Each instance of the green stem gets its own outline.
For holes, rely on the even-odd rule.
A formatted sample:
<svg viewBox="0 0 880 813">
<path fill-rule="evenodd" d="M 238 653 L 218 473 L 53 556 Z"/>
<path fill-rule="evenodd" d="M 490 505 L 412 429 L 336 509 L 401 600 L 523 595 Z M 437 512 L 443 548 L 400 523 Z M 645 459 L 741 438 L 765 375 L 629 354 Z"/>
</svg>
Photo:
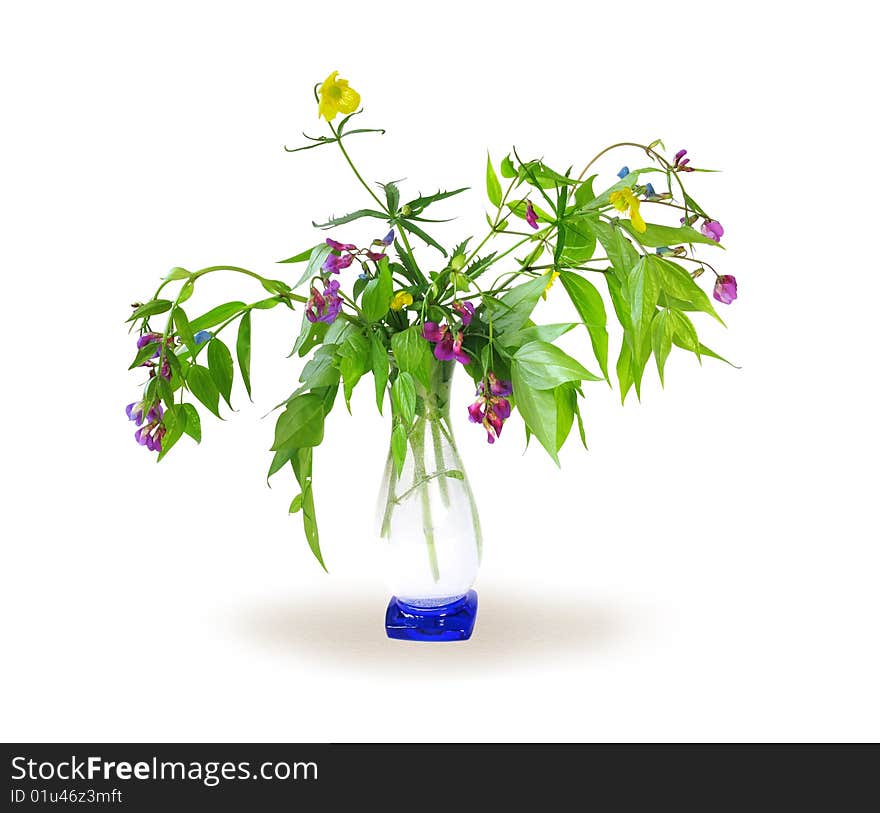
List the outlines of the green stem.
<svg viewBox="0 0 880 813">
<path fill-rule="evenodd" d="M 430 499 L 429 485 L 425 480 L 424 450 L 425 446 L 425 418 L 419 418 L 410 436 L 410 441 L 414 462 L 414 488 L 419 488 L 421 501 L 423 530 L 433 579 L 437 583 L 440 577 L 434 533 Z"/>
<path fill-rule="evenodd" d="M 445 508 L 448 508 L 450 504 L 448 488 L 445 475 L 446 469 L 438 419 L 430 420 L 435 462 L 439 478 L 438 483 L 442 503 Z"/>
</svg>

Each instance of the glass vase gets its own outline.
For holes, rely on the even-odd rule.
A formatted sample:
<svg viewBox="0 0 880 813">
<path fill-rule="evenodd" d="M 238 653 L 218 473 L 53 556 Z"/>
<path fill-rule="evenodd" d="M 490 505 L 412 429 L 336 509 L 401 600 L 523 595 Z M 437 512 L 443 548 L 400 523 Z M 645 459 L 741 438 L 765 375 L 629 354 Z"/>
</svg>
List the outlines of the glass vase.
<svg viewBox="0 0 880 813">
<path fill-rule="evenodd" d="M 399 473 L 390 449 L 380 492 L 379 505 L 379 534 L 384 550 L 386 579 L 392 595 L 386 615 L 386 631 L 389 637 L 412 640 L 465 640 L 470 637 L 476 616 L 477 596 L 471 588 L 476 578 L 481 558 L 482 538 L 474 496 L 455 442 L 449 416 L 451 386 L 455 362 L 435 362 L 428 388 L 416 381 L 415 418 L 407 434 L 405 460 Z"/>
</svg>

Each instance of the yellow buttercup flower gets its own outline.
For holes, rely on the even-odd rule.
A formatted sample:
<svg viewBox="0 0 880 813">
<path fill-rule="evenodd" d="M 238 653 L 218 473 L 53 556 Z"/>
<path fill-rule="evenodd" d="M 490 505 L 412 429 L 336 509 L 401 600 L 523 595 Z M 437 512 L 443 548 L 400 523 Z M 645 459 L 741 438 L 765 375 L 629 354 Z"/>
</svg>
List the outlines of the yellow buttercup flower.
<svg viewBox="0 0 880 813">
<path fill-rule="evenodd" d="M 390 304 L 390 309 L 394 311 L 400 311 L 406 306 L 413 304 L 413 297 L 409 292 L 401 290 L 397 292 L 393 297 Z"/>
<path fill-rule="evenodd" d="M 333 120 L 338 113 L 350 114 L 356 111 L 360 104 L 360 94 L 350 87 L 347 80 L 337 79 L 338 71 L 334 71 L 325 80 L 319 89 L 319 117 L 323 116 L 328 122 Z"/>
<path fill-rule="evenodd" d="M 549 280 L 542 293 L 542 298 L 546 301 L 547 294 L 553 285 L 555 281 L 559 276 L 559 272 L 554 271 L 551 276 Z"/>
<path fill-rule="evenodd" d="M 622 212 L 629 210 L 631 222 L 633 227 L 637 232 L 642 233 L 646 231 L 647 226 L 639 211 L 640 201 L 628 187 L 623 189 L 612 192 L 609 199 L 614 208 Z"/>
</svg>

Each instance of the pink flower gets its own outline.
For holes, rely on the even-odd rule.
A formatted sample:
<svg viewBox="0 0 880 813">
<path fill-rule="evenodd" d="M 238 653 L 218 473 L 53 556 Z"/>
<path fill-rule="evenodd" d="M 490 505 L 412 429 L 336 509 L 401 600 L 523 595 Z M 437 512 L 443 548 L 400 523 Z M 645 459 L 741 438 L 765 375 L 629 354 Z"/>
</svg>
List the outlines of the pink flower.
<svg viewBox="0 0 880 813">
<path fill-rule="evenodd" d="M 326 244 L 332 249 L 337 252 L 350 251 L 354 251 L 358 248 L 353 244 L 344 244 L 330 238 L 326 238 Z"/>
<path fill-rule="evenodd" d="M 470 301 L 461 302 L 457 301 L 452 303 L 452 308 L 459 314 L 463 326 L 469 326 L 473 318 L 475 310 L 474 306 Z"/>
<path fill-rule="evenodd" d="M 487 381 L 482 381 L 478 384 L 477 391 L 478 397 L 476 401 L 468 407 L 469 420 L 474 423 L 480 423 L 487 432 L 487 441 L 491 444 L 499 437 L 504 423 L 509 417 L 511 413 L 510 402 L 499 394 L 512 395 L 510 383 L 499 379 L 490 371 L 487 376 Z"/>
<path fill-rule="evenodd" d="M 717 278 L 714 288 L 713 295 L 716 300 L 725 304 L 731 304 L 737 297 L 737 285 L 735 277 L 731 275 L 722 275 Z"/>
<path fill-rule="evenodd" d="M 434 343 L 439 342 L 442 338 L 445 330 L 445 326 L 442 328 L 437 322 L 426 322 L 423 326 L 422 337 L 428 341 Z"/>
<path fill-rule="evenodd" d="M 423 327 L 422 337 L 435 344 L 434 355 L 440 361 L 456 360 L 465 365 L 470 364 L 470 357 L 462 349 L 463 334 L 460 330 L 455 336 L 448 325 L 440 325 L 434 322 L 426 322 Z"/>
<path fill-rule="evenodd" d="M 526 213 L 525 218 L 528 224 L 534 229 L 538 230 L 538 223 L 537 216 L 531 201 L 526 201 Z"/>
<path fill-rule="evenodd" d="M 718 221 L 712 220 L 706 220 L 701 227 L 701 233 L 705 236 L 719 243 L 721 238 L 724 234 L 724 228 Z"/>
</svg>

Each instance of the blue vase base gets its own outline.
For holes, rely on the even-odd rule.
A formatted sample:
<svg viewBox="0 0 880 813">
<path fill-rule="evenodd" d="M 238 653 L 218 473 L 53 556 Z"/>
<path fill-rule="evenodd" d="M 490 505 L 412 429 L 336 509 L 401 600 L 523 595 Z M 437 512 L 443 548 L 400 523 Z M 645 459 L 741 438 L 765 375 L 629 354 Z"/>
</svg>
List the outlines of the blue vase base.
<svg viewBox="0 0 880 813">
<path fill-rule="evenodd" d="M 478 604 L 476 591 L 470 590 L 467 594 L 448 604 L 430 607 L 416 606 L 401 601 L 396 597 L 392 597 L 387 609 L 385 623 L 387 636 L 393 639 L 419 641 L 457 641 L 470 639 L 474 627 Z"/>
</svg>

